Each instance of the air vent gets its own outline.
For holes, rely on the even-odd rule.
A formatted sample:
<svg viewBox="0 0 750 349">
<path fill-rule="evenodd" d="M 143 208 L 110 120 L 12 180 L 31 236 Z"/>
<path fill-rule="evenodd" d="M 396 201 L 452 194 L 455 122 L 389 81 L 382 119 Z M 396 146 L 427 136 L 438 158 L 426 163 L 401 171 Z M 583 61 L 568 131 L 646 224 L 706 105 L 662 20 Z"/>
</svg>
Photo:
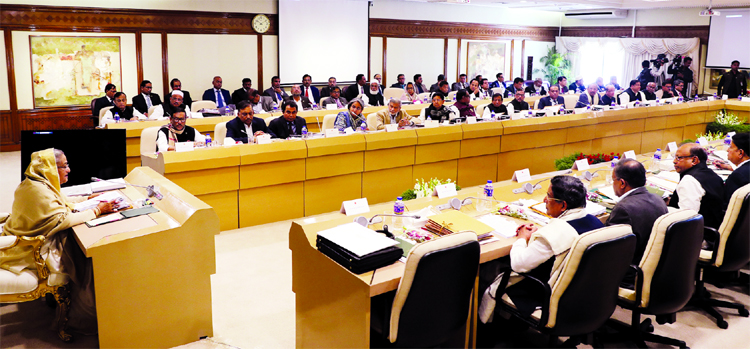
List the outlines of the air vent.
<svg viewBox="0 0 750 349">
<path fill-rule="evenodd" d="M 616 18 L 626 18 L 628 14 L 628 10 L 589 10 L 587 11 L 583 11 L 569 12 L 565 13 L 565 18 L 588 19 L 593 19 Z"/>
</svg>

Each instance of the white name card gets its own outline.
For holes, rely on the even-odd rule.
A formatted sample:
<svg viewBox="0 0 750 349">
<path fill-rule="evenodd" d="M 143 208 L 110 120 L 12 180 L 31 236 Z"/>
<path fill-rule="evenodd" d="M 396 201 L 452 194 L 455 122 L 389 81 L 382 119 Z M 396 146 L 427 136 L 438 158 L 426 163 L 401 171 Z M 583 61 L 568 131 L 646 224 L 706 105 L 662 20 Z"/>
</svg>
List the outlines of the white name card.
<svg viewBox="0 0 750 349">
<path fill-rule="evenodd" d="M 356 132 L 350 127 L 348 127 L 344 129 L 345 134 L 348 135 L 354 134 Z"/>
<path fill-rule="evenodd" d="M 589 112 L 590 111 L 586 108 L 575 108 L 574 110 L 574 114 L 581 114 Z"/>
<path fill-rule="evenodd" d="M 525 119 L 525 115 L 523 113 L 519 112 L 515 113 L 514 112 L 511 116 L 511 120 Z"/>
<path fill-rule="evenodd" d="M 623 154 L 624 158 L 628 159 L 632 159 L 636 160 L 637 158 L 635 152 L 632 150 L 628 151 L 627 151 Z"/>
<path fill-rule="evenodd" d="M 528 168 L 525 169 L 516 171 L 515 170 L 512 180 L 520 183 L 523 182 L 528 181 L 531 179 L 530 172 Z"/>
<path fill-rule="evenodd" d="M 194 150 L 194 142 L 179 142 L 175 143 L 175 151 L 177 152 L 181 152 L 190 151 Z"/>
<path fill-rule="evenodd" d="M 424 122 L 425 128 L 435 128 L 439 126 L 439 121 L 435 120 L 427 120 Z"/>
<path fill-rule="evenodd" d="M 435 194 L 439 198 L 443 198 L 455 196 L 457 195 L 455 183 L 449 183 L 445 184 L 439 185 L 435 187 L 435 191 L 433 193 L 433 197 Z"/>
<path fill-rule="evenodd" d="M 447 121 L 443 121 L 442 123 L 443 124 L 441 125 L 448 126 L 450 125 L 450 121 L 446 120 Z"/>
<path fill-rule="evenodd" d="M 329 110 L 334 110 L 338 109 L 336 104 L 330 103 L 326 105 L 326 109 Z"/>
<path fill-rule="evenodd" d="M 236 145 L 236 141 L 233 138 L 229 137 L 225 137 L 223 146 L 231 146 Z"/>
<path fill-rule="evenodd" d="M 713 101 L 716 99 L 712 96 L 708 96 L 707 99 L 707 101 Z"/>
<path fill-rule="evenodd" d="M 672 142 L 668 143 L 667 147 L 670 153 L 672 153 L 676 152 L 678 148 L 676 142 Z"/>
<path fill-rule="evenodd" d="M 468 124 L 473 124 L 477 123 L 477 117 L 474 117 L 470 116 L 466 118 L 467 125 Z"/>
<path fill-rule="evenodd" d="M 699 137 L 697 140 L 701 147 L 704 147 L 708 145 L 708 143 L 705 137 Z"/>
<path fill-rule="evenodd" d="M 271 136 L 267 134 L 262 134 L 264 135 L 260 135 L 256 136 L 256 143 L 259 144 L 267 144 L 271 143 Z"/>
<path fill-rule="evenodd" d="M 326 129 L 325 132 L 325 136 L 326 138 L 330 137 L 334 137 L 339 136 L 339 130 L 334 128 L 330 129 Z"/>
<path fill-rule="evenodd" d="M 723 94 L 722 96 L 722 100 L 728 100 L 728 98 L 729 98 L 727 94 Z"/>
<path fill-rule="evenodd" d="M 348 216 L 360 214 L 365 213 L 370 211 L 370 209 L 366 198 L 361 198 L 354 200 L 346 201 L 342 202 L 342 205 L 340 211 L 341 213 L 345 213 Z"/>
<path fill-rule="evenodd" d="M 580 170 L 583 171 L 587 170 L 591 167 L 590 166 L 587 159 L 583 158 L 585 159 L 577 160 L 575 161 L 574 165 L 574 169 Z"/>
<path fill-rule="evenodd" d="M 391 132 L 398 131 L 398 124 L 386 124 L 385 127 L 385 131 L 387 132 Z"/>
</svg>

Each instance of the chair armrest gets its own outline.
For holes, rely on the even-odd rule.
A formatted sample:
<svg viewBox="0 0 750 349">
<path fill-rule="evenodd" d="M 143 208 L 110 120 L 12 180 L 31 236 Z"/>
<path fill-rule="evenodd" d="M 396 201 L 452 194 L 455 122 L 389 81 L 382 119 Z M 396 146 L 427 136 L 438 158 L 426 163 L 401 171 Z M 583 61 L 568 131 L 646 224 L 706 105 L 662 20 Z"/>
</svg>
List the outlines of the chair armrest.
<svg viewBox="0 0 750 349">
<path fill-rule="evenodd" d="M 547 282 L 544 282 L 530 275 L 531 274 L 519 273 L 525 278 L 534 281 L 535 287 L 538 287 L 542 289 L 544 296 L 541 300 L 542 306 L 542 315 L 539 322 L 538 327 L 541 328 L 546 326 L 548 320 L 549 314 L 549 304 L 551 296 L 551 288 Z"/>
<path fill-rule="evenodd" d="M 710 265 L 714 264 L 717 257 L 716 250 L 720 241 L 720 233 L 715 228 L 704 226 L 704 239 L 709 243 L 713 245 L 714 249 L 714 253 L 712 253 L 711 259 L 708 264 Z"/>
<path fill-rule="evenodd" d="M 631 264 L 629 267 L 635 270 L 636 274 L 636 278 L 635 289 L 636 295 L 635 304 L 636 308 L 640 307 L 642 298 L 643 288 L 643 271 L 639 266 Z"/>
<path fill-rule="evenodd" d="M 18 248 L 19 249 L 30 246 L 33 251 L 33 257 L 36 268 L 38 279 L 48 279 L 49 273 L 45 261 L 41 255 L 41 248 L 45 240 L 44 235 L 38 235 L 40 236 L 28 237 L 22 236 L 16 237 L 15 242 L 10 245 L 0 249 L 0 251 L 7 251 Z"/>
</svg>

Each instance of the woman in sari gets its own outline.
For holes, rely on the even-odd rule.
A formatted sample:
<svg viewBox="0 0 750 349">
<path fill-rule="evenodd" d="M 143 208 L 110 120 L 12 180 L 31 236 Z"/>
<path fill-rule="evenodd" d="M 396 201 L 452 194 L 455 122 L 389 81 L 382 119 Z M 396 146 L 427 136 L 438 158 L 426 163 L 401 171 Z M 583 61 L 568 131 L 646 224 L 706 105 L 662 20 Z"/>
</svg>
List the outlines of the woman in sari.
<svg viewBox="0 0 750 349">
<path fill-rule="evenodd" d="M 363 123 L 367 128 L 366 118 L 362 113 L 364 103 L 362 100 L 355 98 L 347 104 L 347 111 L 339 112 L 335 120 L 334 124 L 335 128 L 342 130 L 351 127 L 355 131 L 359 129 Z"/>
<path fill-rule="evenodd" d="M 412 82 L 408 82 L 410 83 L 407 83 L 405 91 L 400 98 L 401 101 L 408 102 L 413 102 L 418 99 L 418 95 L 416 94 L 414 85 Z"/>
</svg>

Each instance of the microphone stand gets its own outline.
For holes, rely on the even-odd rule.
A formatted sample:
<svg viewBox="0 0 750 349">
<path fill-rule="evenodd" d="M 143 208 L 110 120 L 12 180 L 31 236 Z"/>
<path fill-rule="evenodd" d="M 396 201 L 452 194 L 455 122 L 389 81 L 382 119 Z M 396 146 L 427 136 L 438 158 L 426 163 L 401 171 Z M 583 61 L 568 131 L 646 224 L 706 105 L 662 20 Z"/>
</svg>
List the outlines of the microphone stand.
<svg viewBox="0 0 750 349">
<path fill-rule="evenodd" d="M 163 195 L 159 191 L 154 185 L 144 186 L 133 184 L 126 182 L 123 183 L 127 185 L 146 189 L 148 197 L 154 197 L 159 200 L 163 200 Z M 95 177 L 91 177 L 92 182 L 99 182 L 103 181 L 118 184 L 124 184 L 122 183 L 109 180 L 105 180 Z"/>
</svg>

